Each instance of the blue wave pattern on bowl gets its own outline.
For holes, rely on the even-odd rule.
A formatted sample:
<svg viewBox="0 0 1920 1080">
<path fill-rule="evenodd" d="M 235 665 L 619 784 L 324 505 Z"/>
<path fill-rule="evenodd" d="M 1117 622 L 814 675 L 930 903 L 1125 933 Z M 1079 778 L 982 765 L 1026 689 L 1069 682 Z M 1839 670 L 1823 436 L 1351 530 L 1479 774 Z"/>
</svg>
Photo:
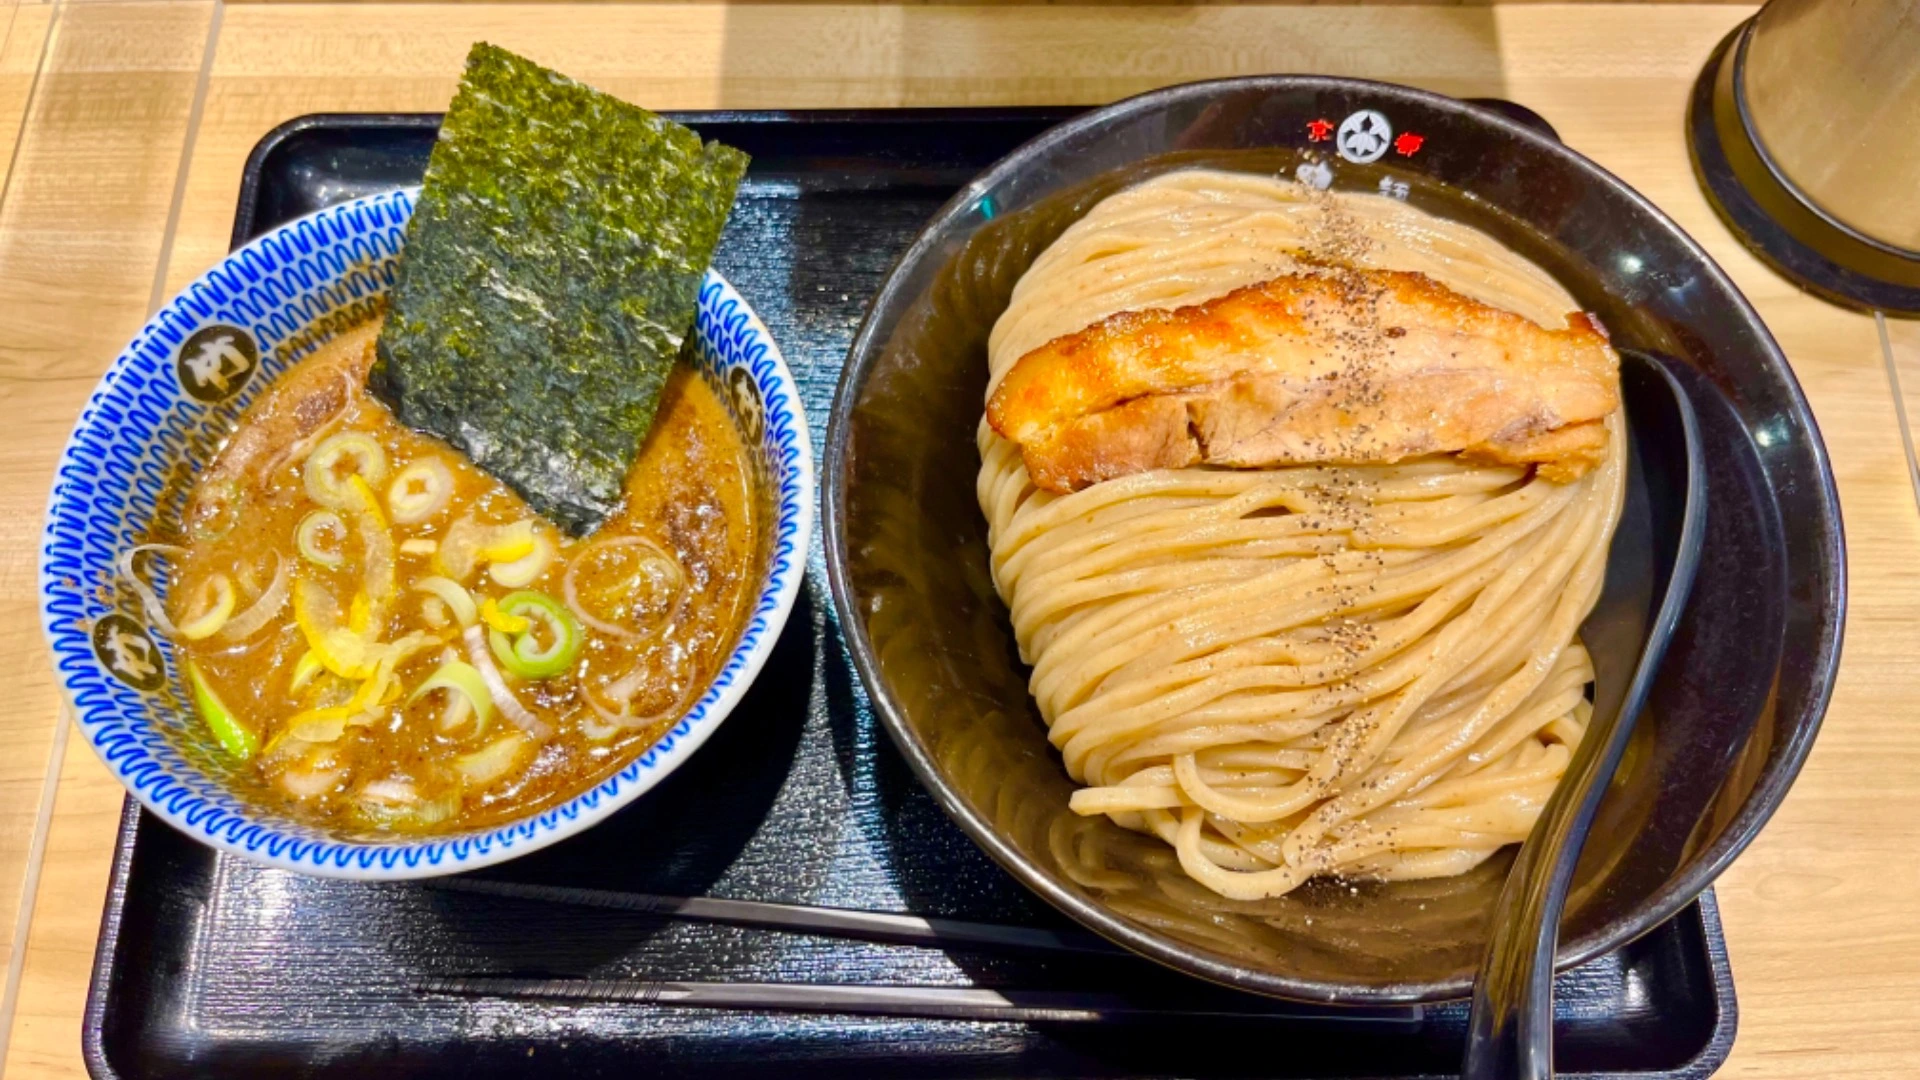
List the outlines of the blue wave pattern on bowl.
<svg viewBox="0 0 1920 1080">
<path fill-rule="evenodd" d="M 357 199 L 288 224 L 233 253 L 161 310 L 114 362 L 84 408 L 58 467 L 43 539 L 40 583 L 42 614 L 58 680 L 75 710 L 82 732 L 109 767 L 149 809 L 199 839 L 271 865 L 332 876 L 398 878 L 476 868 L 557 840 L 639 795 L 694 749 L 744 691 L 783 624 L 804 567 L 812 510 L 812 453 L 794 385 L 766 329 L 727 282 L 710 271 L 699 289 L 694 355 L 738 422 L 773 493 L 767 574 L 742 636 L 707 690 L 675 726 L 627 767 L 559 806 L 499 828 L 434 838 L 347 841 L 263 811 L 230 793 L 216 776 L 225 764 L 205 747 L 199 719 L 182 700 L 172 647 L 157 633 L 133 642 L 146 620 L 113 583 L 119 556 L 144 539 L 157 516 L 181 512 L 187 485 L 168 482 L 181 465 L 204 466 L 239 413 L 290 365 L 327 338 L 329 325 L 348 325 L 378 308 L 393 279 L 415 190 Z M 249 331 L 256 345 L 255 367 L 232 396 L 208 403 L 189 391 L 184 349 L 200 331 L 223 324 Z M 131 672 L 165 675 L 156 688 L 141 690 L 108 670 L 104 655 L 126 656 L 94 644 L 103 618 L 111 643 L 132 651 Z"/>
</svg>

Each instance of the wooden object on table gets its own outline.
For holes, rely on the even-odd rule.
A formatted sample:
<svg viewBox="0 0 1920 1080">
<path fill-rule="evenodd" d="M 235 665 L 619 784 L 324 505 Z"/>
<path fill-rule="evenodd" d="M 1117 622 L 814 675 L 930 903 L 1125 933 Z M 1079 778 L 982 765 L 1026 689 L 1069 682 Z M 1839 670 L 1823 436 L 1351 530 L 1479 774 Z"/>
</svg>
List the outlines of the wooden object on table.
<svg viewBox="0 0 1920 1080">
<path fill-rule="evenodd" d="M 1173 82 L 1243 73 L 1313 71 L 1395 80 L 1455 94 L 1507 96 L 1541 112 L 1572 145 L 1641 190 L 1706 245 L 1761 310 L 1806 385 L 1838 473 L 1851 553 L 1852 605 L 1842 677 L 1822 737 L 1794 793 L 1754 848 L 1723 878 L 1719 892 L 1743 1015 L 1727 1077 L 1907 1076 L 1918 1060 L 1909 1019 L 1920 1007 L 1920 934 L 1907 912 L 1920 879 L 1920 728 L 1902 715 L 1920 688 L 1920 584 L 1907 569 L 1920 559 L 1920 519 L 1873 319 L 1813 301 L 1764 269 L 1734 243 L 1695 188 L 1681 132 L 1691 80 L 1716 41 L 1752 9 L 1738 6 L 1272 7 L 1121 5 L 1101 8 L 856 4 L 582 6 L 559 18 L 554 5 L 215 5 L 189 0 L 170 4 L 70 4 L 61 11 L 0 222 L 1 381 L 13 426 L 0 451 L 0 591 L 10 663 L 0 763 L 0 936 L 13 921 L 58 708 L 33 605 L 35 549 L 51 466 L 84 394 L 148 309 L 184 147 L 191 152 L 178 194 L 178 226 L 158 275 L 171 292 L 226 251 L 242 162 L 254 143 L 279 121 L 312 111 L 433 111 L 445 105 L 470 42 L 488 38 L 654 108 L 877 106 L 1100 102 Z M 68 745 L 60 766 L 5 1061 L 14 1076 L 79 1077 L 80 1021 L 121 792 L 83 746 Z M 1894 327 L 1910 399 L 1920 405 L 1920 332 Z M 198 129 L 188 136 L 198 64 L 210 55 Z M 12 38 L 0 56 L 0 115 L 4 96 Z"/>
</svg>

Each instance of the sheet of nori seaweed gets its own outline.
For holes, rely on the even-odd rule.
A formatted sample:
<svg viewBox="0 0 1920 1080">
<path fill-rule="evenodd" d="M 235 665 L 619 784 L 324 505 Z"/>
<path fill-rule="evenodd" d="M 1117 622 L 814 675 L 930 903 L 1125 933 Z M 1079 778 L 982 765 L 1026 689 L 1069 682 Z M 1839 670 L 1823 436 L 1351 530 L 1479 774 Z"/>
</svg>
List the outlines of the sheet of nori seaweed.
<svg viewBox="0 0 1920 1080">
<path fill-rule="evenodd" d="M 402 422 L 448 441 L 521 494 L 534 508 L 574 535 L 590 533 L 619 505 L 625 477 L 655 414 L 660 390 L 693 323 L 697 293 L 747 165 L 746 155 L 492 45 L 475 44 L 433 152 L 408 234 L 368 387 Z"/>
</svg>

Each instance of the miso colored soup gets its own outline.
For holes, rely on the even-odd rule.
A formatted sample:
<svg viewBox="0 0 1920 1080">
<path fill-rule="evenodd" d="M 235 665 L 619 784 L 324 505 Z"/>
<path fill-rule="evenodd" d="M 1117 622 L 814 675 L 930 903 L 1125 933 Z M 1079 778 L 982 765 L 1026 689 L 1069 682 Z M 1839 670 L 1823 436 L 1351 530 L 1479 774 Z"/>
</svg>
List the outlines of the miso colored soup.
<svg viewBox="0 0 1920 1080">
<path fill-rule="evenodd" d="M 359 833 L 441 833 L 494 825 L 563 801 L 627 764 L 677 721 L 706 688 L 738 638 L 762 572 L 760 503 L 746 446 L 726 407 L 700 375 L 682 364 L 663 390 L 657 419 L 627 478 L 625 507 L 586 540 L 568 538 L 446 444 L 404 428 L 363 388 L 379 326 L 373 322 L 342 334 L 287 372 L 249 411 L 190 492 L 180 544 L 145 547 L 139 576 L 159 576 L 151 560 L 165 557 L 167 608 L 200 716 L 249 778 L 247 794 L 317 827 Z"/>
</svg>

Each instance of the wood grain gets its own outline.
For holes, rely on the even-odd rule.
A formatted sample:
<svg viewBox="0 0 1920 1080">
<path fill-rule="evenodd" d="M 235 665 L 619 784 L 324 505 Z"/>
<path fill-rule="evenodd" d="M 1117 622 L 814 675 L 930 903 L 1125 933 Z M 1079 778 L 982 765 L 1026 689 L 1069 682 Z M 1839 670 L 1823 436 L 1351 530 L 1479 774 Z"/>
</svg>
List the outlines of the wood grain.
<svg viewBox="0 0 1920 1080">
<path fill-rule="evenodd" d="M 0 971 L 13 960 L 13 942 L 46 766 L 47 752 L 55 727 L 45 712 L 27 712 L 0 719 L 0 737 L 13 752 L 0 762 Z M 0 11 L 0 25 L 4 25 L 4 37 L 0 37 L 0 191 L 5 189 L 52 22 L 50 8 L 8 2 Z M 22 613 L 12 579 L 14 568 L 11 547 L 0 547 L 0 610 L 13 617 Z M 40 643 L 34 641 L 28 646 L 19 646 L 12 655 L 24 656 L 26 663 L 44 666 L 44 652 L 36 653 Z M 35 621 L 29 618 L 18 632 L 22 637 L 32 632 Z M 5 203 L 0 203 L 0 231 L 5 229 Z M 4 266 L 4 239 L 0 239 L 0 266 Z"/>
<path fill-rule="evenodd" d="M 1910 1076 L 1919 1062 L 1910 1022 L 1920 1010 L 1920 928 L 1908 913 L 1920 881 L 1920 729 L 1904 715 L 1919 688 L 1920 520 L 1873 320 L 1813 301 L 1762 268 L 1729 237 L 1693 183 L 1680 126 L 1690 82 L 1716 41 L 1751 9 L 1721 5 L 1181 7 L 1126 5 L 1099 8 L 865 4 L 645 5 L 570 8 L 562 19 L 551 5 L 409 6 L 344 11 L 338 5 L 265 3 L 226 7 L 166 278 L 176 287 L 225 252 L 243 159 L 260 135 L 290 116 L 317 111 L 440 109 L 471 40 L 492 39 L 656 108 L 1100 102 L 1173 82 L 1246 72 L 1312 71 L 1386 78 L 1454 93 L 1506 95 L 1543 113 L 1573 145 L 1637 187 L 1699 239 L 1755 302 L 1789 354 L 1820 419 L 1840 485 L 1849 541 L 1852 603 L 1841 682 L 1811 762 L 1774 823 L 1719 884 L 1741 1008 L 1740 1036 L 1723 1075 L 1741 1077 Z M 31 628 L 32 551 L 49 467 L 79 401 L 143 311 L 192 79 L 175 67 L 185 45 L 114 81 L 117 97 L 76 95 L 29 127 L 44 156 L 21 160 L 46 187 L 31 214 L 9 203 L 0 243 L 0 299 L 10 333 L 0 340 L 0 374 L 16 429 L 0 448 L 0 597 L 14 626 Z M 64 760 L 7 1063 L 25 1076 L 79 1076 L 79 1022 L 120 791 L 83 749 Z M 11 630 L 13 710 L 0 737 L 41 759 L 56 706 L 36 633 Z M 1902 326 L 1910 400 L 1920 401 L 1920 336 Z M 0 857 L 8 810 L 0 799 Z"/>
<path fill-rule="evenodd" d="M 50 762 L 56 764 L 62 714 L 38 623 L 37 580 L 38 541 L 54 459 L 99 371 L 139 327 L 145 316 L 183 142 L 186 116 L 213 7 L 212 3 L 136 4 L 106 3 L 65 6 L 19 4 L 0 61 L 0 125 L 24 115 L 26 124 L 7 127 L 12 168 L 0 220 L 0 396 L 6 403 L 8 437 L 0 441 L 0 653 L 11 660 L 2 685 L 8 706 L 0 718 L 0 925 L 11 954 Z M 69 927 L 30 967 L 41 973 L 54 961 L 67 985 L 84 974 L 105 881 L 98 828 L 71 830 L 64 822 L 57 837 L 78 842 L 41 865 L 68 868 L 52 897 L 34 908 L 42 932 Z M 118 798 L 113 782 L 90 757 L 67 761 L 85 768 L 62 798 L 93 796 L 92 807 L 110 807 Z M 16 996 L 15 1030 L 43 1031 L 41 1007 L 57 1009 L 73 999 L 29 990 Z M 53 1071 L 74 1071 L 77 1043 L 36 1054 L 30 1040 L 14 1075 L 33 1075 L 40 1059 Z M 55 1027 L 67 1035 L 77 1031 L 77 1014 L 60 1011 Z M 70 820 L 90 824 L 84 807 Z"/>
</svg>

